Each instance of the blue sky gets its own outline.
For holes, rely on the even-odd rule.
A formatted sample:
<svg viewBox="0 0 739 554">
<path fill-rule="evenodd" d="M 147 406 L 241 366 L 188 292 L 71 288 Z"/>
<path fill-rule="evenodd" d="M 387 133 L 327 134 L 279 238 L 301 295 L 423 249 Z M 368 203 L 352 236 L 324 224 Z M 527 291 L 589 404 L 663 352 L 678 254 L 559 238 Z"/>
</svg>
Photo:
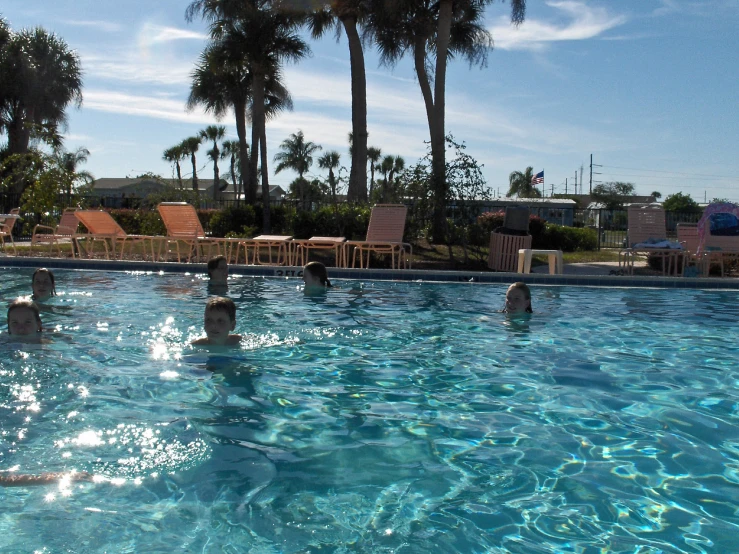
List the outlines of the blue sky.
<svg viewBox="0 0 739 554">
<path fill-rule="evenodd" d="M 498 2 L 489 7 L 486 24 L 496 42 L 485 69 L 471 68 L 461 60 L 450 64 L 447 82 L 447 131 L 468 145 L 468 150 L 484 167 L 483 172 L 493 192 L 506 194 L 509 172 L 533 166 L 536 171 L 545 170 L 546 191 L 572 192 L 575 175 L 582 165 L 586 192 L 588 188 L 590 155 L 597 166 L 594 181 L 630 181 L 641 195 L 657 190 L 664 196 L 681 191 L 700 201 L 717 197 L 739 200 L 739 0 L 529 0 L 526 22 L 517 29 L 509 25 L 509 5 Z M 189 90 L 189 74 L 207 39 L 203 22 L 186 23 L 184 14 L 189 1 L 4 0 L 0 12 L 13 29 L 41 26 L 60 35 L 80 55 L 84 72 L 83 107 L 70 111 L 66 147 L 71 151 L 82 145 L 92 152 L 86 168 L 97 177 L 124 177 L 151 171 L 170 178 L 173 167 L 162 160 L 162 151 L 216 121 L 201 111 L 186 112 L 184 106 Z M 351 129 L 348 48 L 345 40 L 329 37 L 319 42 L 310 41 L 313 57 L 286 68 L 286 78 L 296 108 L 267 125 L 270 160 L 282 140 L 301 128 L 307 139 L 341 153 L 343 165 L 350 166 L 346 136 Z M 421 94 L 410 63 L 404 60 L 394 68 L 379 67 L 376 52 L 366 47 L 369 142 L 385 154 L 402 155 L 409 166 L 424 154 L 428 131 Z M 271 176 L 271 183 L 286 187 L 297 176 L 289 171 Z M 199 176 L 213 176 L 202 145 L 198 160 Z M 237 138 L 231 117 L 221 121 L 232 139 Z M 322 175 L 315 165 L 312 174 Z"/>
</svg>

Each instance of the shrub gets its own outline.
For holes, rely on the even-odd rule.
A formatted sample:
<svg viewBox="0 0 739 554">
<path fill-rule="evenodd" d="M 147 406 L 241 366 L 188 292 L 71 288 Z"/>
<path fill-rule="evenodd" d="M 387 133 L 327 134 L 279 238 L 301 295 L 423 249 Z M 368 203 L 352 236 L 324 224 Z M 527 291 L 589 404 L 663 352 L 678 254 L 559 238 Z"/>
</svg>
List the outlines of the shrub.
<svg viewBox="0 0 739 554">
<path fill-rule="evenodd" d="M 223 209 L 212 215 L 210 219 L 210 229 L 213 236 L 220 237 L 246 237 L 250 238 L 254 232 L 253 230 L 261 227 L 261 220 L 257 225 L 257 219 L 254 207 L 250 205 L 243 205 L 238 207 L 234 206 Z"/>
<path fill-rule="evenodd" d="M 539 249 L 546 249 L 561 250 L 567 252 L 571 252 L 581 250 L 595 250 L 597 247 L 597 233 L 594 229 L 569 227 L 553 224 L 546 224 L 544 232 L 539 235 L 532 238 L 532 248 Z"/>
<path fill-rule="evenodd" d="M 149 235 L 161 236 L 166 234 L 166 229 L 157 211 L 143 209 L 139 210 L 133 209 L 113 209 L 109 211 L 111 215 L 128 234 Z"/>
</svg>

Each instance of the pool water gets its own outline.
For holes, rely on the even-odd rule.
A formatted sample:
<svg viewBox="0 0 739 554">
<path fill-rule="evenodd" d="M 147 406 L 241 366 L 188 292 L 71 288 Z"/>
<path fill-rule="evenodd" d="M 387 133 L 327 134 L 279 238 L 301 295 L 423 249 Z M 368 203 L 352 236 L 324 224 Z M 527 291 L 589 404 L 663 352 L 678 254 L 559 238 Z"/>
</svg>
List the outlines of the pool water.
<svg viewBox="0 0 739 554">
<path fill-rule="evenodd" d="M 208 288 L 200 275 L 55 271 L 59 296 L 45 307 L 41 317 L 54 342 L 41 346 L 0 344 L 0 470 L 36 473 L 77 469 L 98 475 L 97 482 L 0 489 L 0 552 L 406 553 L 739 552 L 739 344 L 736 340 L 739 293 L 724 291 L 534 287 L 534 317 L 514 320 L 499 313 L 506 288 L 494 285 L 341 281 L 326 295 L 305 296 L 298 280 L 233 277 L 228 292 L 238 306 L 237 332 L 246 335 L 241 348 L 218 352 L 193 349 L 187 343 L 200 334 Z M 4 302 L 29 292 L 31 271 L 2 269 Z"/>
</svg>

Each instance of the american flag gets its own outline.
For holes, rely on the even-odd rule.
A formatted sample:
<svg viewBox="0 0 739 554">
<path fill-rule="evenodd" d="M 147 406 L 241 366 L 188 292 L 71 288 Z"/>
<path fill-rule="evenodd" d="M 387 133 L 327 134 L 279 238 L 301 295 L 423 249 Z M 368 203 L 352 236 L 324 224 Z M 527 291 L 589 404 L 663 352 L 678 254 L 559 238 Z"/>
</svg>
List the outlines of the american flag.
<svg viewBox="0 0 739 554">
<path fill-rule="evenodd" d="M 536 174 L 532 179 L 531 183 L 535 185 L 538 184 L 543 184 L 544 182 L 544 172 L 542 169 L 542 171 Z"/>
</svg>

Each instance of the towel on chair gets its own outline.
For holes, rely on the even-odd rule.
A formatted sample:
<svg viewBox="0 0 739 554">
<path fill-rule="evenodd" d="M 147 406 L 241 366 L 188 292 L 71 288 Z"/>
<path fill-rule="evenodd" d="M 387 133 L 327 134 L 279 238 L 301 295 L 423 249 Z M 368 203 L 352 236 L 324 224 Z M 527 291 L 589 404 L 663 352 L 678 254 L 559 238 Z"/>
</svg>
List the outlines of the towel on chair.
<svg viewBox="0 0 739 554">
<path fill-rule="evenodd" d="M 643 242 L 638 243 L 633 245 L 632 248 L 648 248 L 677 249 L 683 249 L 682 245 L 678 242 L 670 241 L 666 239 L 654 239 L 650 238 Z"/>
</svg>

